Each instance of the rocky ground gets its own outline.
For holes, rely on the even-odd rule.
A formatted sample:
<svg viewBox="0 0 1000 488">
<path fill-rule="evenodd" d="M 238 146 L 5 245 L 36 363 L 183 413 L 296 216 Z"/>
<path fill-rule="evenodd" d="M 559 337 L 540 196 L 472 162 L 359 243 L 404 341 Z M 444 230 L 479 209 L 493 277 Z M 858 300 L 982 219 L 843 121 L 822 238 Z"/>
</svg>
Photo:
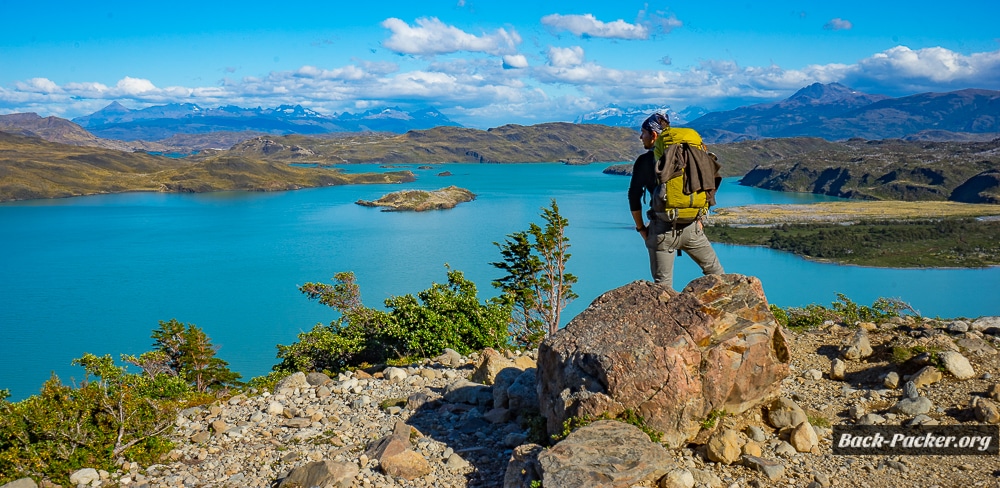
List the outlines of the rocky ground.
<svg viewBox="0 0 1000 488">
<path fill-rule="evenodd" d="M 529 441 L 530 424 L 512 418 L 528 393 L 514 393 L 523 376 L 503 378 L 480 367 L 474 379 L 493 377 L 510 391 L 510 398 L 500 398 L 498 387 L 476 386 L 468 381 L 483 358 L 447 355 L 408 367 L 346 374 L 331 379 L 321 374 L 293 376 L 271 392 L 243 394 L 214 405 L 189 409 L 178 417 L 173 435 L 178 446 L 161 464 L 145 467 L 124 463 L 116 473 L 77 472 L 74 481 L 95 486 L 197 487 L 212 486 L 302 486 L 306 475 L 342 480 L 341 486 L 374 487 L 501 487 L 514 448 Z M 664 479 L 659 486 L 696 486 L 719 487 L 769 486 L 792 487 L 1000 486 L 1000 463 L 997 456 L 839 456 L 831 453 L 832 424 L 979 424 L 985 421 L 1000 422 L 1000 415 L 989 397 L 997 395 L 1000 361 L 997 353 L 1000 316 L 969 322 L 898 318 L 884 325 L 862 324 L 860 328 L 831 324 L 810 331 L 788 331 L 793 374 L 782 382 L 781 393 L 789 413 L 800 407 L 818 435 L 774 428 L 778 406 L 753 408 L 739 416 L 726 415 L 686 447 L 669 450 L 669 468 L 679 474 L 670 485 Z M 517 368 L 533 371 L 531 356 L 507 355 Z M 717 461 L 726 449 L 737 450 L 733 464 Z M 764 460 L 755 466 L 742 453 Z M 317 461 L 328 461 L 317 475 Z M 395 438 L 402 448 L 386 447 Z M 901 403 L 908 393 L 918 399 Z M 513 408 L 493 408 L 494 402 Z M 654 480 L 638 484 L 654 487 Z"/>
</svg>

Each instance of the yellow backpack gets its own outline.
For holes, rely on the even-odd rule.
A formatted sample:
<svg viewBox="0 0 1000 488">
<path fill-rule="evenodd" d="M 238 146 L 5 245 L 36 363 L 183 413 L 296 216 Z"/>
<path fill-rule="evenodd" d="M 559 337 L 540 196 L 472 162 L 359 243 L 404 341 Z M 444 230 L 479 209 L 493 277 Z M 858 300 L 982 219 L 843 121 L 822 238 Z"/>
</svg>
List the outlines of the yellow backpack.
<svg viewBox="0 0 1000 488">
<path fill-rule="evenodd" d="M 714 201 L 706 191 L 696 191 L 686 194 L 684 191 L 686 174 L 684 169 L 696 158 L 711 158 L 710 162 L 706 160 L 702 164 L 716 166 L 716 178 L 718 165 L 714 154 L 708 153 L 699 134 L 693 128 L 670 128 L 663 130 L 654 142 L 655 174 L 658 182 L 651 199 L 651 207 L 657 219 L 683 224 L 693 222 L 707 213 L 710 206 Z"/>
<path fill-rule="evenodd" d="M 693 129 L 668 127 L 662 131 L 654 141 L 654 157 L 658 162 L 664 155 L 668 146 L 673 144 L 686 143 L 701 149 L 707 151 L 707 147 L 704 144 L 700 135 Z"/>
</svg>

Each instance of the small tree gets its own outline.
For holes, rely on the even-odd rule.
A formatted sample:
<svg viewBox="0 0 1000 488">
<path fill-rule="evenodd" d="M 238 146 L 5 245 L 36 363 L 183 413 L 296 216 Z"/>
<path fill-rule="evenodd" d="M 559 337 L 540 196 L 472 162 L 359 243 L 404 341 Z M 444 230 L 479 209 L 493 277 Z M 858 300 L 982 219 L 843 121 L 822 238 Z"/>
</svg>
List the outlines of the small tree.
<svg viewBox="0 0 1000 488">
<path fill-rule="evenodd" d="M 544 228 L 534 223 L 530 224 L 528 230 L 510 234 L 504 244 L 494 243 L 500 249 L 503 261 L 490 263 L 508 274 L 492 283 L 513 303 L 511 334 L 515 343 L 527 347 L 536 347 L 546 335 L 555 333 L 559 327 L 563 308 L 578 296 L 571 289 L 577 278 L 566 271 L 566 264 L 571 256 L 568 252 L 570 245 L 565 233 L 568 222 L 559 212 L 558 204 L 553 198 L 550 208 L 542 208 L 542 216 L 546 223 Z"/>
<path fill-rule="evenodd" d="M 193 324 L 183 324 L 174 319 L 168 321 L 159 321 L 159 328 L 152 332 L 155 350 L 142 354 L 137 358 L 133 356 L 123 356 L 123 360 L 140 367 L 148 375 L 152 376 L 163 373 L 179 376 L 190 384 L 199 392 L 205 392 L 211 389 L 220 389 L 239 384 L 240 374 L 229 370 L 227 362 L 214 356 L 217 350 L 203 330 Z"/>
</svg>

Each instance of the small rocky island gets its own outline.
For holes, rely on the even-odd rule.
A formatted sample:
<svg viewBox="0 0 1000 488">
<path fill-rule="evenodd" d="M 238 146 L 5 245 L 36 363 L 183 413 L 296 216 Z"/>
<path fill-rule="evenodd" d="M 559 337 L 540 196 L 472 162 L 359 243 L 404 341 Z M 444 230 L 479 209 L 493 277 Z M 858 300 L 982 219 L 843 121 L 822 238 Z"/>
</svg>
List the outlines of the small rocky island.
<svg viewBox="0 0 1000 488">
<path fill-rule="evenodd" d="M 474 200 L 476 195 L 468 190 L 454 186 L 444 188 L 432 191 L 418 190 L 406 190 L 387 194 L 375 201 L 357 200 L 356 205 L 385 207 L 382 211 L 422 211 L 454 208 L 457 204 Z"/>
</svg>

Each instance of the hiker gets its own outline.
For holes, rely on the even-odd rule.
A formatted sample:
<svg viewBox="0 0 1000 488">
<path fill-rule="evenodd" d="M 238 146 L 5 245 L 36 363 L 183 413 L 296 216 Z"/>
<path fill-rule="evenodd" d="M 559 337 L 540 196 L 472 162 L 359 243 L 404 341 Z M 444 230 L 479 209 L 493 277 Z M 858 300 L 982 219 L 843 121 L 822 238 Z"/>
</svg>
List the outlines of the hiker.
<svg viewBox="0 0 1000 488">
<path fill-rule="evenodd" d="M 700 266 L 704 274 L 723 274 L 724 270 L 703 230 L 700 211 L 694 219 L 681 219 L 665 220 L 663 212 L 655 212 L 651 207 L 646 215 L 651 219 L 647 225 L 642 214 L 643 193 L 648 190 L 651 196 L 658 185 L 654 149 L 658 136 L 665 131 L 686 131 L 697 136 L 692 129 L 671 129 L 667 115 L 655 113 L 642 122 L 640 137 L 646 152 L 639 156 L 634 163 L 628 194 L 629 205 L 636 230 L 644 240 L 649 254 L 651 275 L 656 283 L 672 289 L 674 254 L 675 250 L 680 255 L 683 250 Z"/>
</svg>

